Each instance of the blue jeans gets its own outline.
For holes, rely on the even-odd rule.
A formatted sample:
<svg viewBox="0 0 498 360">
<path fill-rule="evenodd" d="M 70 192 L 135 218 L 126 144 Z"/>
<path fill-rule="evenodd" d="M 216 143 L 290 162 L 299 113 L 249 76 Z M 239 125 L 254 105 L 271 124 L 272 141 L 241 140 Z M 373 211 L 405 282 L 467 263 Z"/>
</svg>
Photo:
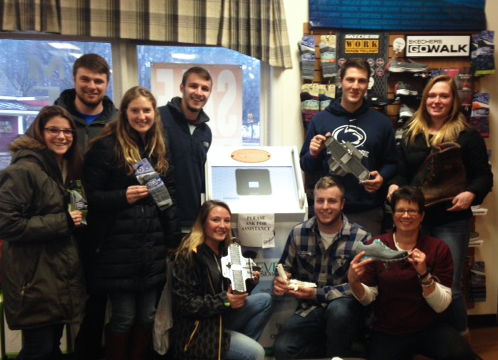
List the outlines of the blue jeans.
<svg viewBox="0 0 498 360">
<path fill-rule="evenodd" d="M 370 350 L 368 356 L 368 360 L 411 360 L 415 354 L 420 354 L 438 360 L 467 360 L 475 358 L 469 345 L 465 339 L 452 327 L 447 324 L 437 324 L 431 328 L 415 333 L 404 335 L 392 335 L 376 332 L 372 332 Z"/>
<path fill-rule="evenodd" d="M 249 337 L 241 333 L 231 330 L 227 330 L 230 335 L 230 344 L 229 348 L 226 353 L 224 359 L 229 360 L 264 360 L 265 356 L 265 351 L 263 347 L 256 341 Z"/>
<path fill-rule="evenodd" d="M 264 360 L 265 352 L 263 348 L 257 341 L 261 335 L 271 314 L 272 298 L 270 294 L 263 292 L 259 292 L 251 295 L 247 297 L 244 307 L 232 311 L 225 316 L 225 327 L 231 335 L 230 346 L 225 356 L 226 360 Z"/>
<path fill-rule="evenodd" d="M 138 325 L 146 328 L 152 326 L 156 309 L 157 295 L 158 297 L 157 290 L 153 288 L 144 292 L 114 292 L 109 294 L 109 297 L 111 305 L 111 318 L 109 326 L 110 330 L 114 333 L 119 334 L 129 333 L 132 329 L 133 326 Z"/>
<path fill-rule="evenodd" d="M 61 353 L 59 348 L 64 326 L 62 323 L 54 325 L 22 330 L 22 348 L 17 359 L 20 360 L 53 360 L 61 358 Z"/>
<path fill-rule="evenodd" d="M 464 267 L 466 255 L 470 237 L 470 219 L 465 219 L 437 226 L 424 226 L 423 231 L 427 234 L 440 239 L 444 241 L 450 249 L 452 256 L 454 268 L 454 273 L 452 287 L 452 301 L 446 313 L 448 317 L 449 324 L 462 333 L 468 330 L 467 321 L 467 309 L 462 289 L 462 275 Z"/>
<path fill-rule="evenodd" d="M 272 299 L 270 294 L 264 292 L 260 292 L 251 295 L 247 297 L 244 307 L 229 312 L 225 317 L 225 325 L 226 329 L 232 330 L 243 334 L 257 341 L 261 335 L 268 320 L 271 315 Z"/>
<path fill-rule="evenodd" d="M 337 356 L 348 357 L 357 355 L 352 348 L 353 341 L 359 338 L 364 324 L 364 313 L 365 309 L 354 297 L 341 297 L 330 302 L 326 308 L 319 307 L 314 310 L 304 317 L 296 314 L 292 315 L 282 327 L 274 344 L 275 356 L 277 360 L 317 357 L 328 357 Z"/>
</svg>

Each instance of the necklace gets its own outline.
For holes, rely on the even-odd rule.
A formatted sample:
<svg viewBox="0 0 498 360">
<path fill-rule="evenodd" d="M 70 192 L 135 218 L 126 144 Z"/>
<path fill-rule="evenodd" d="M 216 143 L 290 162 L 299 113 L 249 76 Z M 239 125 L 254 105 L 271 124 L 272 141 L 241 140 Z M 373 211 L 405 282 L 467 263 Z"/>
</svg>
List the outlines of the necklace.
<svg viewBox="0 0 498 360">
<path fill-rule="evenodd" d="M 410 252 L 416 247 L 414 246 L 412 247 L 408 250 L 401 248 L 400 244 L 397 242 L 395 233 L 393 233 L 393 237 L 394 243 L 397 249 L 397 250 L 402 251 L 406 251 Z"/>
</svg>

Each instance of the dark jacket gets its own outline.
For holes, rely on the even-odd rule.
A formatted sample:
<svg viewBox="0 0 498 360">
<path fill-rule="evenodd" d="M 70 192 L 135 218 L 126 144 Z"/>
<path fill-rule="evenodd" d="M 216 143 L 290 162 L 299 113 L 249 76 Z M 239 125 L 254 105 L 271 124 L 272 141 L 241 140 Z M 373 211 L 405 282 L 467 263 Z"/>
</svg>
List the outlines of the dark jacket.
<svg viewBox="0 0 498 360">
<path fill-rule="evenodd" d="M 106 96 L 104 97 L 103 102 L 104 110 L 97 119 L 89 125 L 75 107 L 75 101 L 76 93 L 75 89 L 66 89 L 60 94 L 59 98 L 55 100 L 54 105 L 58 105 L 64 107 L 71 114 L 76 126 L 78 143 L 84 153 L 88 148 L 88 144 L 90 140 L 99 135 L 100 135 L 106 123 L 107 123 L 115 118 L 117 114 L 117 110 L 111 100 Z"/>
<path fill-rule="evenodd" d="M 460 133 L 456 142 L 462 147 L 462 156 L 468 183 L 466 187 L 466 191 L 470 191 L 476 195 L 473 205 L 480 204 L 491 190 L 493 183 L 493 176 L 489 162 L 486 147 L 484 141 L 478 132 L 473 129 L 467 129 Z M 427 144 L 422 134 L 417 135 L 413 143 L 407 143 L 406 134 L 399 147 L 400 155 L 399 160 L 398 173 L 390 182 L 399 186 L 408 185 L 418 185 L 413 183 L 414 178 L 420 167 L 430 152 L 430 148 Z M 472 216 L 471 209 L 455 212 L 449 212 L 445 210 L 452 206 L 451 201 L 447 201 L 427 208 L 424 223 L 431 225 L 439 225 L 454 221 L 462 220 Z"/>
<path fill-rule="evenodd" d="M 178 215 L 182 227 L 190 228 L 195 220 L 201 205 L 200 194 L 205 192 L 205 174 L 204 167 L 206 160 L 208 151 L 212 141 L 212 134 L 208 125 L 209 117 L 202 111 L 200 112 L 194 133 L 190 134 L 189 124 L 180 107 L 181 97 L 175 97 L 165 106 L 160 107 L 159 110 L 165 131 L 169 149 L 170 158 L 175 168 L 174 174 L 177 191 Z"/>
<path fill-rule="evenodd" d="M 24 136 L 11 143 L 11 149 L 13 153 L 12 164 L 0 173 L 0 237 L 3 241 L 3 250 L 2 269 L 4 278 L 2 286 L 7 321 L 11 329 L 24 329 L 55 324 L 80 322 L 86 297 L 77 246 L 72 234 L 73 223 L 68 212 L 67 196 L 63 186 L 61 172 L 56 162 L 54 154 L 43 145 L 31 137 Z"/>
<path fill-rule="evenodd" d="M 229 336 L 224 327 L 224 315 L 232 310 L 224 304 L 229 302 L 226 292 L 229 283 L 222 277 L 216 259 L 220 260 L 207 245 L 201 245 L 196 253 L 192 253 L 192 259 L 180 256 L 173 265 L 173 313 L 174 317 L 172 335 L 175 359 L 190 360 L 206 360 L 223 359 L 230 342 Z"/>
<path fill-rule="evenodd" d="M 124 166 L 117 163 L 114 151 L 117 139 L 111 135 L 96 142 L 86 154 L 84 166 L 84 176 L 88 202 L 88 241 L 94 241 L 93 274 L 87 275 L 93 279 L 91 287 L 103 290 L 141 291 L 149 289 L 165 281 L 165 261 L 168 248 L 175 248 L 179 241 L 179 235 L 174 204 L 164 211 L 159 210 L 151 196 L 145 198 L 133 204 L 128 204 L 126 197 L 126 187 L 139 184 L 134 175 L 128 175 Z M 174 185 L 170 170 L 163 180 L 174 200 Z M 154 167 L 154 159 L 148 159 Z"/>
<path fill-rule="evenodd" d="M 308 128 L 307 135 L 300 154 L 301 168 L 308 173 L 317 173 L 321 176 L 329 174 L 328 160 L 329 156 L 326 149 L 315 159 L 309 154 L 309 146 L 312 138 L 318 134 L 324 135 L 329 131 L 340 142 L 351 142 L 364 156 L 362 162 L 369 171 L 377 170 L 384 179 L 383 187 L 374 193 L 368 193 L 351 173 L 344 176 L 333 175 L 345 188 L 345 205 L 344 209 L 346 213 L 364 211 L 383 205 L 387 181 L 396 174 L 397 156 L 392 125 L 389 119 L 379 112 L 369 108 L 365 103 L 354 113 L 347 112 L 340 104 L 340 98 L 332 103 L 323 111 L 314 116 Z"/>
</svg>

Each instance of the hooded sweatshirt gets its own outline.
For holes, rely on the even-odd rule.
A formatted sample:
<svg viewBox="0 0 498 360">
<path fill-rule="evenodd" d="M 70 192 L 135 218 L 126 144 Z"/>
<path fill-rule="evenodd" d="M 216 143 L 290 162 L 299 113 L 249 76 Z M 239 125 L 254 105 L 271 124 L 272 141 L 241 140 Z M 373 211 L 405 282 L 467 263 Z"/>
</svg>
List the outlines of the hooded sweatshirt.
<svg viewBox="0 0 498 360">
<path fill-rule="evenodd" d="M 79 113 L 75 106 L 75 101 L 76 93 L 75 89 L 67 89 L 60 94 L 59 98 L 55 100 L 54 105 L 58 105 L 64 107 L 71 114 L 76 126 L 78 142 L 84 154 L 87 150 L 89 141 L 96 136 L 100 135 L 106 123 L 114 119 L 117 114 L 117 110 L 111 100 L 106 95 L 103 99 L 103 112 L 90 124 L 87 123 L 83 115 Z"/>
<path fill-rule="evenodd" d="M 344 212 L 351 213 L 365 211 L 381 206 L 385 198 L 387 181 L 395 175 L 397 166 L 397 155 L 392 125 L 390 120 L 379 112 L 369 108 L 365 103 L 354 113 L 347 112 L 340 104 L 340 98 L 333 102 L 323 111 L 314 116 L 308 128 L 307 135 L 300 154 L 300 160 L 301 168 L 307 173 L 318 174 L 322 176 L 330 174 L 345 187 L 345 200 Z M 377 170 L 384 179 L 382 188 L 374 193 L 368 193 L 352 174 L 341 176 L 330 173 L 328 163 L 329 156 L 326 150 L 322 151 L 316 159 L 309 154 L 309 146 L 312 138 L 318 134 L 324 135 L 329 132 L 341 143 L 350 142 L 363 154 L 362 163 L 370 171 Z"/>
</svg>

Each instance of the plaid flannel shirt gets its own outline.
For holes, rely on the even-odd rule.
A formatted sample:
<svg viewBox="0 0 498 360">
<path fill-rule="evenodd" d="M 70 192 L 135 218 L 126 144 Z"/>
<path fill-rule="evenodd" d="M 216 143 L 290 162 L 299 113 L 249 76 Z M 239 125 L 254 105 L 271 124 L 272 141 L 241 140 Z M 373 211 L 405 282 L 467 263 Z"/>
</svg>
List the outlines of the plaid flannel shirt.
<svg viewBox="0 0 498 360">
<path fill-rule="evenodd" d="M 353 296 L 348 282 L 347 275 L 350 263 L 354 257 L 353 244 L 357 241 L 366 242 L 370 237 L 369 233 L 354 223 L 350 223 L 345 215 L 343 215 L 343 226 L 328 249 L 324 249 L 315 216 L 304 222 L 295 226 L 289 235 L 280 261 L 286 270 L 291 273 L 292 277 L 302 281 L 313 282 L 317 284 L 317 297 L 315 301 L 307 300 L 300 301 L 296 313 L 304 317 L 319 305 L 326 307 L 329 302 L 337 298 L 345 296 Z"/>
</svg>

